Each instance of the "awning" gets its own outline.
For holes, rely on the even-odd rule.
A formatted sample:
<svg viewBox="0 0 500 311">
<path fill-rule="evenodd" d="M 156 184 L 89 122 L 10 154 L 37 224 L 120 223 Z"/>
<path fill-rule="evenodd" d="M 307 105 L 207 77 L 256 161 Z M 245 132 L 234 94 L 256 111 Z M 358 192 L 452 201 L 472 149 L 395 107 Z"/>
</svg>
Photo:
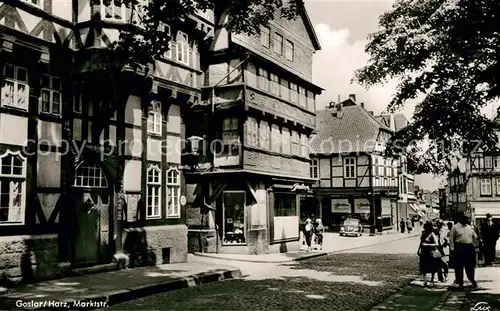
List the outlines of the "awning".
<svg viewBox="0 0 500 311">
<path fill-rule="evenodd" d="M 425 213 L 421 211 L 417 211 L 418 215 L 422 217 L 426 217 L 426 214 Z"/>
<path fill-rule="evenodd" d="M 418 213 L 419 209 L 413 204 L 410 203 L 409 205 L 414 211 Z"/>
</svg>

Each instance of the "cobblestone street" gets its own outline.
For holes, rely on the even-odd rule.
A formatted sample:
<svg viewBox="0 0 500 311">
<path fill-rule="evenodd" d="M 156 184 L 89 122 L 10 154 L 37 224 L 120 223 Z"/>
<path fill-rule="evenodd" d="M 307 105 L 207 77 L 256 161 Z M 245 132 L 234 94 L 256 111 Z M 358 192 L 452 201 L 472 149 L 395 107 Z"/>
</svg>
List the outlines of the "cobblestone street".
<svg viewBox="0 0 500 311">
<path fill-rule="evenodd" d="M 417 273 L 418 264 L 415 252 L 417 238 L 412 238 L 380 245 L 378 249 L 398 249 L 404 254 L 349 253 L 334 254 L 293 264 L 266 264 L 240 263 L 244 274 L 248 274 L 245 279 L 226 281 L 194 287 L 148 297 L 113 306 L 109 310 L 312 310 L 368 310 L 413 280 Z M 231 265 L 238 264 L 231 261 Z"/>
</svg>

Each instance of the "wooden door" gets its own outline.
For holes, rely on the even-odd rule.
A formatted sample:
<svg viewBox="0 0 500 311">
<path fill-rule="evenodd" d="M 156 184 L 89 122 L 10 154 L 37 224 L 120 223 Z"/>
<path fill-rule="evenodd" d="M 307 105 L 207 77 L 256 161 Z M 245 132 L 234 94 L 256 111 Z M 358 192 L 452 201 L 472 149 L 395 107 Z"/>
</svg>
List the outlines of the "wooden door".
<svg viewBox="0 0 500 311">
<path fill-rule="evenodd" d="M 74 263 L 77 265 L 87 266 L 97 264 L 99 260 L 100 246 L 100 215 L 98 206 L 96 200 L 98 196 L 94 195 L 89 192 L 81 192 L 79 195 L 77 194 L 75 199 L 77 224 L 75 242 L 75 250 Z"/>
</svg>

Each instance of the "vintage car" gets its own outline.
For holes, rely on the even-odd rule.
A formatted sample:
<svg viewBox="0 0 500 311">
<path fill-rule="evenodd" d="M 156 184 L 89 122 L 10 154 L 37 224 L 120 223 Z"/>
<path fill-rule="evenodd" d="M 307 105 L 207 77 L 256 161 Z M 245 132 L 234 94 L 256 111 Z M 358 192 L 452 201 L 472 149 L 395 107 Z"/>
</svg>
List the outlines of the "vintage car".
<svg viewBox="0 0 500 311">
<path fill-rule="evenodd" d="M 358 219 L 349 218 L 344 221 L 343 225 L 340 229 L 340 236 L 362 236 L 363 232 L 363 227 L 361 223 Z"/>
</svg>

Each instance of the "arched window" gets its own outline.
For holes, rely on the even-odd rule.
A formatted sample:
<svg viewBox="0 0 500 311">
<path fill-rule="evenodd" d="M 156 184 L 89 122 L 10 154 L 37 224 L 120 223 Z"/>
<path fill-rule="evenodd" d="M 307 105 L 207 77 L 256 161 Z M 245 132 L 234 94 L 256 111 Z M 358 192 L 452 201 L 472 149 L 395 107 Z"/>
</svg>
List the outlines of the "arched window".
<svg viewBox="0 0 500 311">
<path fill-rule="evenodd" d="M 167 200 L 168 204 L 167 209 L 167 218 L 180 218 L 180 175 L 179 171 L 175 168 L 170 168 L 167 172 Z"/>
<path fill-rule="evenodd" d="M 25 216 L 26 172 L 26 158 L 23 157 L 20 152 L 13 152 L 8 150 L 4 154 L 0 156 L 0 224 L 23 224 Z"/>
<path fill-rule="evenodd" d="M 149 165 L 147 172 L 147 211 L 146 218 L 161 218 L 161 203 L 160 199 L 161 191 L 161 171 L 158 165 Z"/>
<path fill-rule="evenodd" d="M 108 186 L 106 178 L 102 170 L 98 165 L 92 164 L 82 163 L 77 169 L 75 174 L 74 185 L 76 187 L 102 188 L 107 188 Z"/>
</svg>

